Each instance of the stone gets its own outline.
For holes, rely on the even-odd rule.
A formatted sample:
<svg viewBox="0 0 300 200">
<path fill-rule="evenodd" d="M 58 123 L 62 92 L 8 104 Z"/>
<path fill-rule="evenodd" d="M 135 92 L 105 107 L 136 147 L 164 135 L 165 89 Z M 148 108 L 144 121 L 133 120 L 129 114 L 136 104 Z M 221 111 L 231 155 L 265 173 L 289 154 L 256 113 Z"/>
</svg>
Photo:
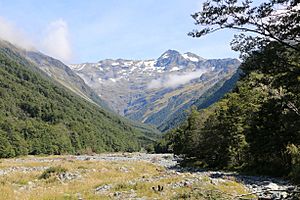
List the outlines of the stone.
<svg viewBox="0 0 300 200">
<path fill-rule="evenodd" d="M 98 192 L 104 192 L 109 190 L 113 187 L 112 186 L 111 184 L 106 184 L 108 185 L 103 185 L 96 188 L 95 191 Z"/>
<path fill-rule="evenodd" d="M 270 182 L 269 184 L 265 186 L 266 189 L 271 190 L 279 190 L 279 186 L 277 184 L 273 183 Z"/>
<path fill-rule="evenodd" d="M 130 171 L 125 167 L 123 166 L 119 168 L 120 170 L 121 171 L 125 173 L 128 173 Z"/>
<path fill-rule="evenodd" d="M 76 179 L 81 178 L 81 175 L 79 173 L 75 173 L 66 172 L 58 174 L 58 179 L 63 182 L 68 181 L 70 181 Z"/>
</svg>

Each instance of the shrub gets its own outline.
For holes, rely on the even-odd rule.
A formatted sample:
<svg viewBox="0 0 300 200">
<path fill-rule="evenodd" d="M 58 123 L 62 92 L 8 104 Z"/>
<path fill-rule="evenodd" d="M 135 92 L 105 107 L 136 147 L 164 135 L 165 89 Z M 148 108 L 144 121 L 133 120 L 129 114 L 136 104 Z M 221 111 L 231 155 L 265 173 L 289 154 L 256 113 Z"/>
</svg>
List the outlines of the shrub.
<svg viewBox="0 0 300 200">
<path fill-rule="evenodd" d="M 293 144 L 289 144 L 287 147 L 287 152 L 291 157 L 291 170 L 290 175 L 291 179 L 295 181 L 296 183 L 300 183 L 300 146 L 296 146 Z"/>
<path fill-rule="evenodd" d="M 43 172 L 39 178 L 40 179 L 47 179 L 51 177 L 53 175 L 57 175 L 61 173 L 63 173 L 67 171 L 68 170 L 60 166 L 56 166 L 58 167 L 51 167 L 47 169 Z"/>
</svg>

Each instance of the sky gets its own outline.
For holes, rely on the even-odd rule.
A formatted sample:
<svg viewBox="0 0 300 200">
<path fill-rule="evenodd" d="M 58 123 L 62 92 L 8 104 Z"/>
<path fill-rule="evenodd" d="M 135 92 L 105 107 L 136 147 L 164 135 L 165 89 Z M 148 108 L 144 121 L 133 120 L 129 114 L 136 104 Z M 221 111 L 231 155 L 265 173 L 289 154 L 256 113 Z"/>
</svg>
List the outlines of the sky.
<svg viewBox="0 0 300 200">
<path fill-rule="evenodd" d="M 88 62 L 97 62 L 104 59 L 110 58 L 115 59 L 119 58 L 140 60 L 138 59 L 153 59 L 157 58 L 164 52 L 169 49 L 177 50 L 182 53 L 189 52 L 193 52 L 204 58 L 238 58 L 238 53 L 231 50 L 230 45 L 234 32 L 228 31 L 222 31 L 200 38 L 194 38 L 187 36 L 187 33 L 197 28 L 191 15 L 201 9 L 203 0 L 53 0 L 49 1 L 39 0 L 0 0 L 0 38 L 3 38 L 28 49 L 36 49 L 46 54 L 59 59 L 68 64 Z"/>
</svg>

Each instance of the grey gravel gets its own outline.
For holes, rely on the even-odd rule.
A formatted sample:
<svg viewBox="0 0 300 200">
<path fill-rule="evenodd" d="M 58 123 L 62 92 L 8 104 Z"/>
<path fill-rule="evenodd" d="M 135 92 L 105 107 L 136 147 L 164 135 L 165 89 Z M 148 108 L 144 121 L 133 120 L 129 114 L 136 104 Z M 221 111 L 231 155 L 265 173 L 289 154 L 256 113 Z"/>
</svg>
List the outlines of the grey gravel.
<svg viewBox="0 0 300 200">
<path fill-rule="evenodd" d="M 1 169 L 0 170 L 0 176 L 3 175 L 4 175 L 15 172 L 19 172 L 26 173 L 34 171 L 43 171 L 49 168 L 50 167 L 9 167 L 11 168 Z"/>
<path fill-rule="evenodd" d="M 14 159 L 14 162 L 26 163 L 27 162 L 40 162 L 49 163 L 49 166 L 43 167 L 12 167 L 4 169 L 0 169 L 0 176 L 16 172 L 22 172 L 26 173 L 34 171 L 43 171 L 50 167 L 52 162 L 58 162 L 62 160 L 79 160 L 83 161 L 87 160 L 102 161 L 142 161 L 161 166 L 167 169 L 166 172 L 157 177 L 145 178 L 141 178 L 134 180 L 129 180 L 129 184 L 134 184 L 141 181 L 146 182 L 153 182 L 168 176 L 175 176 L 179 175 L 184 177 L 187 173 L 189 176 L 184 181 L 169 184 L 168 187 L 173 188 L 184 187 L 188 187 L 194 183 L 200 182 L 203 177 L 209 177 L 210 182 L 217 185 L 218 183 L 230 180 L 236 181 L 243 184 L 249 191 L 249 193 L 255 193 L 259 199 L 270 199 L 274 200 L 287 199 L 292 199 L 290 194 L 295 191 L 299 191 L 300 189 L 286 180 L 262 176 L 246 176 L 233 172 L 211 171 L 203 170 L 196 168 L 183 168 L 178 165 L 180 159 L 172 154 L 158 154 L 136 153 L 113 153 L 109 154 L 86 155 L 74 156 L 70 156 L 62 158 L 38 158 L 32 157 L 24 159 Z M 71 173 L 67 172 L 65 173 L 59 174 L 59 180 L 64 181 L 68 181 L 79 178 L 81 177 L 80 172 Z M 117 199 L 128 198 L 135 199 L 135 191 L 127 193 L 122 192 L 120 193 L 112 194 L 113 198 Z M 96 193 L 108 192 L 114 185 L 109 184 L 100 186 L 95 189 Z M 125 167 L 120 167 L 119 170 L 125 173 L 127 173 L 134 169 L 129 169 Z M 29 184 L 25 187 L 31 187 L 35 184 Z M 144 199 L 143 197 L 138 199 Z"/>
</svg>

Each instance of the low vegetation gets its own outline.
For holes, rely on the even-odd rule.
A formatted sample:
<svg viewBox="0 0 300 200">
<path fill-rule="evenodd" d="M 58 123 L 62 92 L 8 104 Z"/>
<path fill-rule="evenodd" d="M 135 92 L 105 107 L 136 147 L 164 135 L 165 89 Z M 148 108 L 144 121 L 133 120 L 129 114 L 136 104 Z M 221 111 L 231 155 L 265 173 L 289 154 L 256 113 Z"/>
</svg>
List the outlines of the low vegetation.
<svg viewBox="0 0 300 200">
<path fill-rule="evenodd" d="M 232 199 L 239 195 L 248 193 L 247 189 L 242 185 L 232 180 L 211 182 L 210 178 L 204 175 L 198 176 L 194 174 L 187 172 L 180 173 L 173 170 L 168 170 L 160 166 L 144 161 L 100 161 L 87 159 L 85 160 L 79 160 L 72 156 L 53 156 L 51 157 L 30 157 L 14 159 L 2 159 L 0 165 L 0 173 L 6 172 L 0 178 L 0 199 L 38 200 L 49 199 L 123 199 L 137 198 L 158 199 L 219 199 Z M 254 198 L 254 196 L 248 196 L 249 199 Z M 68 176 L 72 178 L 61 178 Z"/>
<path fill-rule="evenodd" d="M 44 171 L 41 175 L 40 177 L 39 175 L 39 179 L 47 179 L 52 176 L 55 175 L 57 175 L 61 173 L 65 173 L 67 170 L 64 168 L 60 166 L 56 166 L 58 167 L 50 167 Z"/>
</svg>

